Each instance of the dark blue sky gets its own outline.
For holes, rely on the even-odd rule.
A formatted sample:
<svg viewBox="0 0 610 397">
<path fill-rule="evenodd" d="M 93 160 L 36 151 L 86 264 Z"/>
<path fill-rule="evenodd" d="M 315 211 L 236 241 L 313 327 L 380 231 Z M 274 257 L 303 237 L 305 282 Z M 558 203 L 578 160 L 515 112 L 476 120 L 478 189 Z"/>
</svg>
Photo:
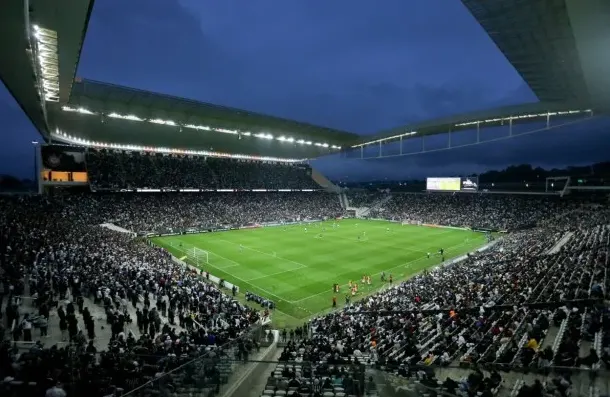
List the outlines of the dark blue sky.
<svg viewBox="0 0 610 397">
<path fill-rule="evenodd" d="M 364 0 L 253 1 L 165 0 L 104 0 L 96 2 L 78 71 L 78 76 L 240 108 L 365 134 L 418 121 L 453 114 L 537 100 L 531 91 L 459 0 L 429 0 L 423 1 L 385 0 L 382 5 Z M 317 162 L 321 169 L 332 176 L 359 175 L 365 179 L 387 176 L 394 178 L 424 173 L 433 165 L 438 173 L 445 166 L 452 170 L 458 165 L 466 170 L 505 166 L 513 162 L 528 161 L 552 165 L 603 159 L 607 150 L 598 150 L 602 139 L 585 127 L 590 146 L 577 139 L 576 151 L 567 131 L 554 135 L 552 150 L 548 150 L 548 134 L 491 144 L 482 147 L 374 162 L 328 159 Z M 0 171 L 30 175 L 19 170 L 28 165 L 32 128 L 5 90 L 0 95 L 0 113 L 9 134 L 7 145 L 0 148 Z"/>
</svg>

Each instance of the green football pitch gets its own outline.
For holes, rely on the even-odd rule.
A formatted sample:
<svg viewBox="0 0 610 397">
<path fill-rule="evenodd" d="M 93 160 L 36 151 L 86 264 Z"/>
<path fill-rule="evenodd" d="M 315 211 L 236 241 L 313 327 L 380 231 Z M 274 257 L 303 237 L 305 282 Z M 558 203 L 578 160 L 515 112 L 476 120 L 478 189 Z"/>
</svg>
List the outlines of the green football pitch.
<svg viewBox="0 0 610 397">
<path fill-rule="evenodd" d="M 153 238 L 155 244 L 165 248 L 179 258 L 187 257 L 186 262 L 238 286 L 242 297 L 244 292 L 249 291 L 274 301 L 277 306 L 273 321 L 280 326 L 292 323 L 297 324 L 312 316 L 331 309 L 333 295 L 341 305 L 348 290 L 347 285 L 349 281 L 358 282 L 359 288 L 356 300 L 389 285 L 381 281 L 381 273 L 385 272 L 387 279 L 391 273 L 395 283 L 408 278 L 423 270 L 440 264 L 439 249 L 444 249 L 446 260 L 472 251 L 485 244 L 485 236 L 480 233 L 464 230 L 408 225 L 372 220 L 345 219 L 338 221 L 330 221 L 296 225 L 270 227 Z M 194 247 L 208 252 L 207 264 L 200 256 L 198 261 L 191 255 Z M 363 275 L 371 275 L 371 285 L 362 285 L 361 280 Z M 334 294 L 331 287 L 336 283 L 341 285 L 340 294 Z"/>
</svg>

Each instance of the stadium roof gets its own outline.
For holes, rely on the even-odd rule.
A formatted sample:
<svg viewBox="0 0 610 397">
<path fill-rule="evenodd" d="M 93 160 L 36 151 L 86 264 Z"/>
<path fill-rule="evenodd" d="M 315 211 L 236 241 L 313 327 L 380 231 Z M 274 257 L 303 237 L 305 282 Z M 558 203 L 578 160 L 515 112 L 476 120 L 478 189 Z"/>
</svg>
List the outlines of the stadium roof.
<svg viewBox="0 0 610 397">
<path fill-rule="evenodd" d="M 399 138 L 418 137 L 472 129 L 476 129 L 477 123 L 481 128 L 492 127 L 500 125 L 530 123 L 545 120 L 549 117 L 570 118 L 582 118 L 591 116 L 591 109 L 582 109 L 577 104 L 559 103 L 547 103 L 539 102 L 529 104 L 517 105 L 455 115 L 409 125 L 385 131 L 373 136 L 362 137 L 359 142 L 351 146 L 364 146 L 375 143 L 394 140 Z"/>
<path fill-rule="evenodd" d="M 288 156 L 303 158 L 327 154 L 352 143 L 360 137 L 356 134 L 222 106 L 156 93 L 94 81 L 76 79 L 68 105 L 62 106 L 62 111 L 50 115 L 51 124 L 64 131 L 87 140 L 157 147 L 172 147 L 281 157 Z"/>
<path fill-rule="evenodd" d="M 390 130 L 364 138 L 351 133 L 220 106 L 88 80 L 73 80 L 94 0 L 29 0 L 29 11 L 24 12 L 24 0 L 4 0 L 0 19 L 0 32 L 3 36 L 0 76 L 11 93 L 37 128 L 47 137 L 53 134 L 62 139 L 75 142 L 134 144 L 144 146 L 185 148 L 282 157 L 309 157 L 323 154 L 338 147 L 347 147 L 396 136 L 426 135 L 453 131 L 461 125 L 483 120 L 499 120 L 514 116 L 516 120 L 529 120 L 550 113 L 571 112 L 585 109 L 610 110 L 610 53 L 607 49 L 610 35 L 610 2 L 586 0 L 461 0 L 539 98 L 541 103 L 509 107 L 449 117 Z"/>
<path fill-rule="evenodd" d="M 0 15 L 0 36 L 2 40 L 0 59 L 0 78 L 26 114 L 41 133 L 49 132 L 46 117 L 47 108 L 42 106 L 44 95 L 43 82 L 37 79 L 40 75 L 41 58 L 34 56 L 38 53 L 42 57 L 48 54 L 51 62 L 59 60 L 60 67 L 56 74 L 48 84 L 57 84 L 61 87 L 59 99 L 65 102 L 69 97 L 94 0 L 29 0 L 3 0 Z M 43 51 L 38 51 L 34 29 L 37 25 L 54 31 L 61 42 L 61 47 L 49 42 Z M 46 65 L 53 73 L 53 67 L 47 63 Z"/>
<path fill-rule="evenodd" d="M 466 6 L 502 52 L 516 69 L 539 99 L 544 102 L 569 100 L 587 103 L 589 97 L 571 23 L 565 0 L 530 0 L 526 1 L 510 0 L 483 1 L 477 0 L 462 0 Z"/>
<path fill-rule="evenodd" d="M 361 140 L 360 144 L 385 140 L 400 135 L 406 136 L 413 131 L 418 131 L 418 136 L 455 131 L 454 125 L 480 120 L 514 117 L 521 115 L 551 113 L 562 111 L 593 109 L 606 112 L 610 110 L 610 41 L 610 1 L 583 0 L 461 0 L 539 99 L 539 103 L 508 107 L 460 115 L 392 129 Z"/>
<path fill-rule="evenodd" d="M 462 0 L 472 14 L 542 102 L 561 101 L 579 102 L 584 106 L 602 107 L 606 110 L 610 110 L 610 53 L 610 2 L 597 0 Z"/>
</svg>

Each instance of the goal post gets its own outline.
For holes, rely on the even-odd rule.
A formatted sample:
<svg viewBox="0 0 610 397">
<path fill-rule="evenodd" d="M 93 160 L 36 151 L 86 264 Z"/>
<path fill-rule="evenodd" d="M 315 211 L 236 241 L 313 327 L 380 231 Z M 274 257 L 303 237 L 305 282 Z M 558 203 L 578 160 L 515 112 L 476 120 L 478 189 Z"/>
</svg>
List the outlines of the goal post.
<svg viewBox="0 0 610 397">
<path fill-rule="evenodd" d="M 198 265 L 204 264 L 208 264 L 209 262 L 209 252 L 195 247 L 194 247 L 187 251 L 187 256 L 188 256 L 195 261 L 194 262 Z"/>
</svg>

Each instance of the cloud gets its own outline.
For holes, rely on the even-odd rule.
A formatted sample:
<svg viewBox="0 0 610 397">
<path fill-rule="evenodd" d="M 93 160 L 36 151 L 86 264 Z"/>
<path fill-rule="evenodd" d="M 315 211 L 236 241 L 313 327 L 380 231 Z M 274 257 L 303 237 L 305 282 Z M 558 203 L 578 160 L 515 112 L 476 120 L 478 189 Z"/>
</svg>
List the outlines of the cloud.
<svg viewBox="0 0 610 397">
<path fill-rule="evenodd" d="M 422 2 L 387 0 L 381 8 L 365 0 L 309 1 L 305 2 L 181 0 L 136 0 L 130 1 L 106 0 L 96 4 L 79 74 L 84 76 L 166 93 L 361 133 L 370 133 L 412 122 L 484 107 L 514 93 L 523 81 L 460 2 L 433 0 Z M 510 103 L 531 100 L 531 94 L 517 95 Z"/>
</svg>

